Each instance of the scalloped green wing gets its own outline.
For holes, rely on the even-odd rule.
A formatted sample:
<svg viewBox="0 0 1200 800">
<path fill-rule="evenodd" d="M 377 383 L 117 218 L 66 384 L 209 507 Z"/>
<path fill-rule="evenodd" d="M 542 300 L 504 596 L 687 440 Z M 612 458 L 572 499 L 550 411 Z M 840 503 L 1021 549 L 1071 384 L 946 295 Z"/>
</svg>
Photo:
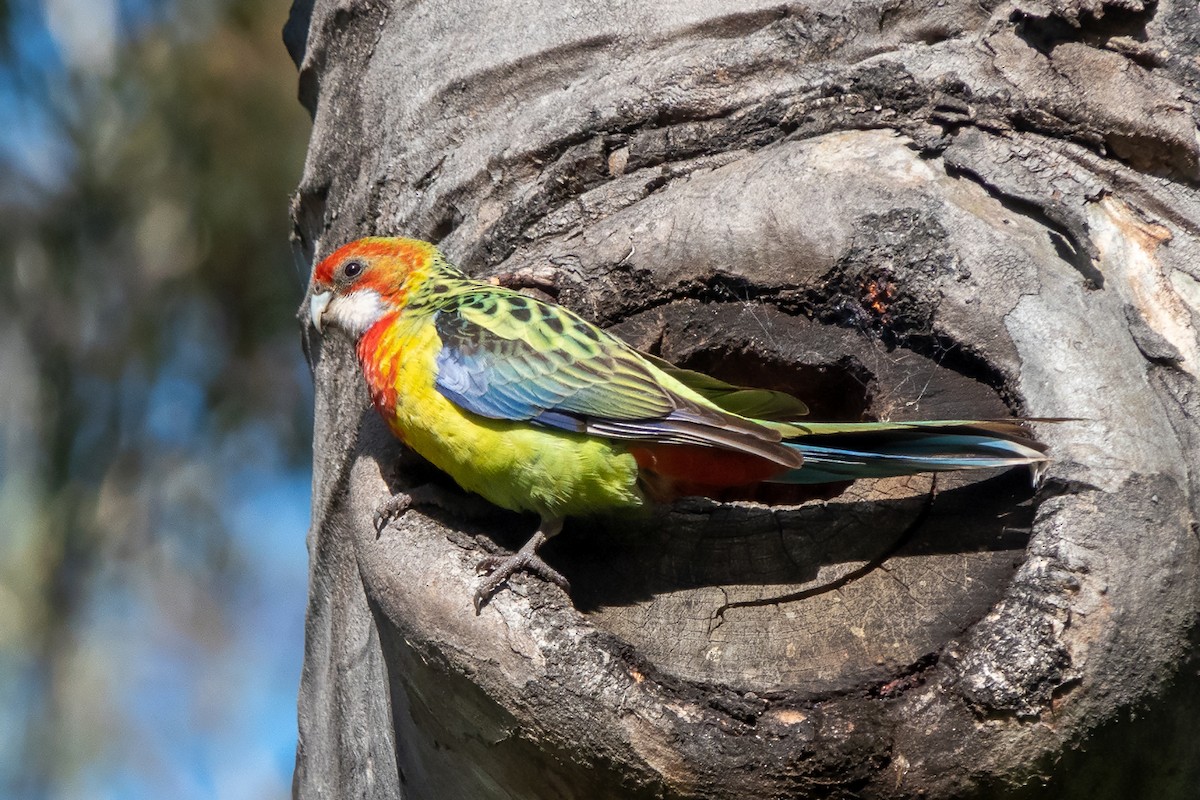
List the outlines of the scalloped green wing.
<svg viewBox="0 0 1200 800">
<path fill-rule="evenodd" d="M 518 293 L 497 289 L 483 289 L 460 297 L 454 308 L 442 308 L 434 321 L 443 346 L 437 358 L 436 386 L 442 393 L 462 407 L 491 419 L 533 420 L 548 412 L 617 420 L 633 420 L 667 416 L 680 405 L 644 363 L 612 337 L 563 308 L 541 302 Z"/>
<path fill-rule="evenodd" d="M 739 386 L 727 383 L 703 373 L 678 367 L 658 357 L 639 351 L 640 355 L 668 375 L 699 394 L 725 411 L 744 417 L 762 421 L 793 421 L 810 413 L 807 405 L 796 397 L 781 391 Z"/>
<path fill-rule="evenodd" d="M 433 322 L 443 346 L 437 355 L 435 385 L 441 394 L 462 408 L 492 419 L 525 420 L 544 426 L 623 439 L 641 439 L 664 443 L 714 446 L 756 454 L 785 465 L 799 465 L 799 456 L 779 443 L 780 433 L 726 412 L 703 401 L 685 398 L 665 385 L 673 381 L 629 346 L 564 308 L 500 288 L 481 286 L 457 293 L 439 305 Z"/>
</svg>

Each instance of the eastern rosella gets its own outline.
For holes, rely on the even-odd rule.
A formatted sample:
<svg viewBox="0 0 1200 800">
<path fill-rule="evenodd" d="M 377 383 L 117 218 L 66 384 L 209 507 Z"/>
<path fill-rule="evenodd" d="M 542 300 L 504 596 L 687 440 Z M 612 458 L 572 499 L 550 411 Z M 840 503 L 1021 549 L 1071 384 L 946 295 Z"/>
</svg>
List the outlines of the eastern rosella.
<svg viewBox="0 0 1200 800">
<path fill-rule="evenodd" d="M 1046 450 L 1014 421 L 799 422 L 807 410 L 802 402 L 781 392 L 736 387 L 642 353 L 561 306 L 467 277 L 428 243 L 409 239 L 367 238 L 343 246 L 316 266 L 310 292 L 311 319 L 318 332 L 335 325 L 351 336 L 375 407 L 402 442 L 453 478 L 462 487 L 505 509 L 537 512 L 542 522 L 530 541 L 515 555 L 485 559 L 480 568 L 491 572 L 474 597 L 477 611 L 516 570 L 530 570 L 565 587 L 567 582 L 535 553 L 539 546 L 562 529 L 564 518 L 670 500 L 685 495 L 712 495 L 729 488 L 760 483 L 824 483 L 934 471 L 1040 465 Z M 384 517 L 404 510 L 411 501 L 400 494 L 385 508 Z"/>
</svg>

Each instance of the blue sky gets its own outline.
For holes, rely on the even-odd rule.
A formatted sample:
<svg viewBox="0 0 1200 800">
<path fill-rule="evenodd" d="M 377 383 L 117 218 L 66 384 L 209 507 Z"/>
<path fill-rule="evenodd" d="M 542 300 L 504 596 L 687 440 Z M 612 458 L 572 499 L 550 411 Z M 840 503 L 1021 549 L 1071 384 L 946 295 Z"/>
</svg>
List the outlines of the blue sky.
<svg viewBox="0 0 1200 800">
<path fill-rule="evenodd" d="M 70 654 L 63 675 L 43 675 L 37 655 L 13 647 L 0 619 L 0 795 L 8 786 L 33 798 L 280 798 L 289 796 L 296 741 L 296 697 L 302 659 L 311 473 L 277 442 L 279 420 L 216 421 L 204 388 L 230 346 L 204 324 L 180 320 L 176 348 L 152 369 L 133 360 L 114 386 L 97 387 L 97 403 L 117 403 L 122 435 L 139 436 L 148 455 L 132 505 L 151 534 L 112 546 L 98 567 L 81 579 L 82 607 L 70 622 Z M 121 42 L 148 25 L 169 23 L 185 9 L 193 34 L 222 6 L 219 0 L 177 6 L 169 0 L 17 0 L 10 2 L 9 56 L 0 66 L 0 203 L 38 207 L 66 185 L 74 165 L 73 150 L 55 120 L 71 113 L 71 70 L 102 74 Z M 0 511 L 8 514 L 0 554 L 38 552 L 26 546 L 46 523 L 36 479 L 43 454 L 30 451 L 31 436 L 21 434 L 36 412 L 0 403 Z M 43 707 L 44 690 L 53 680 L 62 683 L 58 695 L 72 702 L 59 742 L 29 741 Z M 61 756 L 62 774 L 48 781 L 24 773 L 22 750 L 48 746 Z M 298 344 L 289 351 L 304 387 L 309 384 Z M 87 426 L 107 424 L 98 419 L 82 421 L 76 447 L 87 447 Z M 103 469 L 97 478 L 98 506 L 105 504 Z M 292 401 L 311 409 L 311 396 L 302 391 Z M 10 600 L 0 579 L 0 607 Z M 286 211 L 280 198 L 281 231 Z"/>
</svg>

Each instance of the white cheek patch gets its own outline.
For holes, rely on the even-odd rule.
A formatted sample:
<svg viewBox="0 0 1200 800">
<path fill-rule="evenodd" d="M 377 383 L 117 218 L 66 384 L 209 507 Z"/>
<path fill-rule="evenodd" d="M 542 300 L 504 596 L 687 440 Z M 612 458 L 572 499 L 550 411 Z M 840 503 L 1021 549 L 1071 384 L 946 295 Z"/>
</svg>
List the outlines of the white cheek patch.
<svg viewBox="0 0 1200 800">
<path fill-rule="evenodd" d="M 332 300 L 324 315 L 325 319 L 332 322 L 357 339 L 387 312 L 387 308 L 378 292 L 367 289 L 362 289 Z"/>
</svg>

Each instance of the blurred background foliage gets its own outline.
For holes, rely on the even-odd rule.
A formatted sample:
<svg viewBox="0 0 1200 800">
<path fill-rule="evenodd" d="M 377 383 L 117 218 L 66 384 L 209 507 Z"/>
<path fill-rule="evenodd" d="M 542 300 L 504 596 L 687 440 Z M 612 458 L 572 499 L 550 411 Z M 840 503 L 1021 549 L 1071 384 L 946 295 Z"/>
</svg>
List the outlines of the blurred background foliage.
<svg viewBox="0 0 1200 800">
<path fill-rule="evenodd" d="M 310 472 L 311 383 L 298 346 L 296 314 L 307 272 L 288 246 L 287 200 L 301 170 L 310 122 L 295 98 L 296 73 L 279 38 L 290 0 L 0 0 L 0 493 L 0 797 L 271 797 L 288 795 L 295 744 L 295 698 L 301 660 Z"/>
</svg>

